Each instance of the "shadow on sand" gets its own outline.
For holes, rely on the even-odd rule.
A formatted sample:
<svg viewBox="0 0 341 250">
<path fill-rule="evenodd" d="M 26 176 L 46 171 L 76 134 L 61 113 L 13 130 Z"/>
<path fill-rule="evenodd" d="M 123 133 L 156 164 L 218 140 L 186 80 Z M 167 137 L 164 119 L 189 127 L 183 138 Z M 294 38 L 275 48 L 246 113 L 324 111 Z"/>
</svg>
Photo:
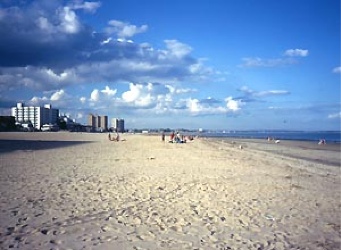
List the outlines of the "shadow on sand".
<svg viewBox="0 0 341 250">
<path fill-rule="evenodd" d="M 18 150 L 32 151 L 41 150 L 47 150 L 56 148 L 69 147 L 82 144 L 89 143 L 94 143 L 91 141 L 62 141 L 30 140 L 0 140 L 0 154 L 12 152 Z"/>
</svg>

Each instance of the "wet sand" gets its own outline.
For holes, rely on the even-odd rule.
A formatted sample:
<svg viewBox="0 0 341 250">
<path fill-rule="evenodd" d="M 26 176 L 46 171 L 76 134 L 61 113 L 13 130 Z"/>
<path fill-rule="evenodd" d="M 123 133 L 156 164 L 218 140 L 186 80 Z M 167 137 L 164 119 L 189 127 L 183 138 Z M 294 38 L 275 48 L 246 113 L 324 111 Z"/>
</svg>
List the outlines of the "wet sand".
<svg viewBox="0 0 341 250">
<path fill-rule="evenodd" d="M 201 138 L 182 144 L 163 143 L 160 136 L 132 135 L 122 135 L 120 142 L 108 141 L 107 134 L 59 133 L 0 133 L 0 248 L 39 249 L 340 249 L 341 239 L 340 223 L 341 201 L 340 156 L 339 145 L 322 145 L 306 142 L 282 141 L 278 144 L 260 140 L 216 140 Z"/>
</svg>

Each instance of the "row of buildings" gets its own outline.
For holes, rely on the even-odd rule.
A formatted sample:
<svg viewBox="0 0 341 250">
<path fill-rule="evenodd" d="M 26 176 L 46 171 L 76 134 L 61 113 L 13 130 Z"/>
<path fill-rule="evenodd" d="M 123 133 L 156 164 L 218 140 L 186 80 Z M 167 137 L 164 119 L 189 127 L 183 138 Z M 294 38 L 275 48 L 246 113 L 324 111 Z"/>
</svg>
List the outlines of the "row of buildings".
<svg viewBox="0 0 341 250">
<path fill-rule="evenodd" d="M 88 126 L 90 126 L 91 127 L 93 131 L 100 132 L 106 131 L 110 130 L 120 132 L 124 132 L 125 130 L 124 123 L 124 119 L 114 118 L 112 118 L 111 122 L 111 126 L 109 129 L 108 124 L 108 116 L 103 116 L 91 114 L 89 114 L 88 117 Z"/>
<path fill-rule="evenodd" d="M 36 130 L 41 130 L 45 124 L 46 125 L 58 124 L 61 120 L 65 121 L 65 116 L 59 116 L 59 109 L 54 109 L 51 104 L 47 104 L 41 107 L 35 106 L 25 106 L 24 103 L 17 103 L 16 107 L 11 107 L 11 116 L 15 118 L 15 122 L 25 127 L 30 126 Z M 101 116 L 97 115 L 89 114 L 87 123 L 85 131 L 102 132 L 110 130 L 121 132 L 125 131 L 123 119 L 113 118 L 111 121 L 111 127 L 108 126 L 108 116 Z"/>
</svg>

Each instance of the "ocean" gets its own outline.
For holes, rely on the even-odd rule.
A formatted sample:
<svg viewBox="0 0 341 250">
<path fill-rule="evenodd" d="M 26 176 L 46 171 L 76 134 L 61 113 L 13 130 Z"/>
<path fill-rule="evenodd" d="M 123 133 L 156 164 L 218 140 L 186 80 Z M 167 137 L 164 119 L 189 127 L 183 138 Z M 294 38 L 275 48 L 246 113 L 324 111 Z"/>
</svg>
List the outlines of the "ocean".
<svg viewBox="0 0 341 250">
<path fill-rule="evenodd" d="M 247 139 L 266 139 L 270 137 L 276 140 L 291 140 L 310 141 L 314 141 L 318 142 L 323 139 L 327 142 L 336 143 L 341 143 L 341 131 L 318 131 L 314 132 L 308 131 L 310 132 L 298 131 L 231 131 L 229 132 L 203 132 L 199 134 L 199 136 L 210 137 L 232 138 Z"/>
</svg>

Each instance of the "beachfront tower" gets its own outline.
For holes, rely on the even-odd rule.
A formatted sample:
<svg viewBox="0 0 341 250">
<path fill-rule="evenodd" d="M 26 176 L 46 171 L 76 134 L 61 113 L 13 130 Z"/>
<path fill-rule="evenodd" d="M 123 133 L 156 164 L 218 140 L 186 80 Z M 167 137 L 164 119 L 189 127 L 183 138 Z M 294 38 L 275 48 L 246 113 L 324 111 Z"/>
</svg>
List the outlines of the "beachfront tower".
<svg viewBox="0 0 341 250">
<path fill-rule="evenodd" d="M 91 126 L 92 130 L 93 131 L 100 132 L 108 130 L 108 116 L 102 116 L 90 114 L 88 116 L 88 125 Z"/>
<path fill-rule="evenodd" d="M 125 131 L 124 119 L 114 118 L 112 118 L 111 125 L 113 129 L 114 130 L 121 133 Z"/>
<path fill-rule="evenodd" d="M 11 108 L 11 114 L 14 118 L 15 116 L 15 121 L 20 124 L 31 123 L 35 129 L 40 130 L 43 125 L 46 124 L 56 124 L 58 120 L 59 114 L 59 110 L 57 109 L 53 109 L 51 104 L 47 104 L 42 107 L 34 106 L 25 106 L 24 103 L 17 103 L 17 106 Z"/>
</svg>

